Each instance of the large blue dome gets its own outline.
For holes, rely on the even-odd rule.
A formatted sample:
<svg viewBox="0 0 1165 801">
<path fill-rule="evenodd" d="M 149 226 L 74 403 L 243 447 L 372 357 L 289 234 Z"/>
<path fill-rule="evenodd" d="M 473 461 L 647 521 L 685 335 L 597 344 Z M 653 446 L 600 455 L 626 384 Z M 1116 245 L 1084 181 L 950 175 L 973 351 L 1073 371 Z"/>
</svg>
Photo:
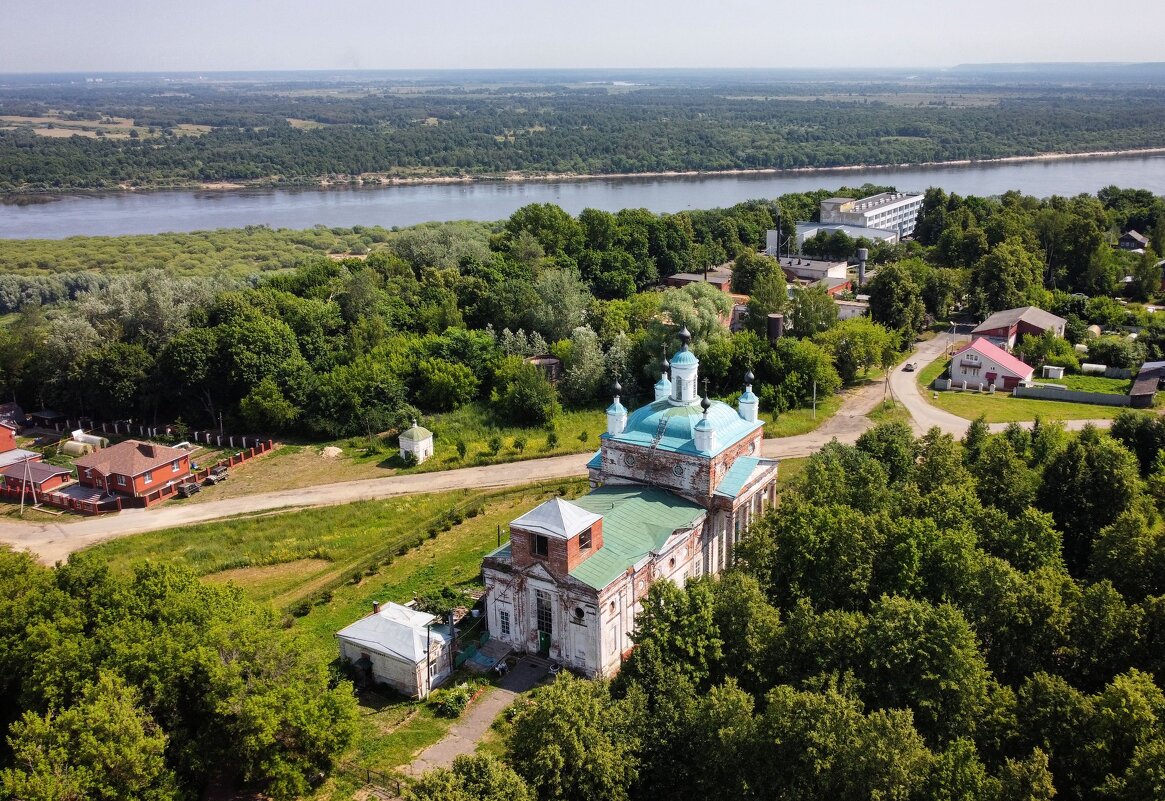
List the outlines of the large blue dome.
<svg viewBox="0 0 1165 801">
<path fill-rule="evenodd" d="M 617 435 L 609 435 L 610 439 L 620 442 L 650 447 L 654 444 L 659 450 L 675 452 L 700 453 L 695 447 L 694 438 L 695 427 L 703 417 L 703 412 L 698 403 L 676 406 L 664 399 L 639 408 L 630 414 L 623 432 Z M 735 409 L 719 401 L 712 401 L 708 413 L 708 420 L 717 435 L 717 452 L 736 442 L 763 424 L 759 422 L 752 423 L 741 418 Z"/>
<path fill-rule="evenodd" d="M 692 352 L 687 350 L 681 350 L 674 355 L 670 362 L 671 366 L 698 365 L 698 360 Z"/>
</svg>

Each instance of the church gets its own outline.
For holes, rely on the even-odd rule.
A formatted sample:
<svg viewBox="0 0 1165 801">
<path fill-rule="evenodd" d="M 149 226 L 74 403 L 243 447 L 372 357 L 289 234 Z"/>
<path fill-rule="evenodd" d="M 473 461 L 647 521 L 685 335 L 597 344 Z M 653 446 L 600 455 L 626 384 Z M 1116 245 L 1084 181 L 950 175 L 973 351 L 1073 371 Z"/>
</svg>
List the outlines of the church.
<svg viewBox="0 0 1165 801">
<path fill-rule="evenodd" d="M 599 450 L 588 463 L 591 491 L 576 500 L 552 499 L 510 522 L 510 541 L 482 560 L 489 634 L 520 652 L 538 653 L 586 676 L 612 676 L 633 647 L 634 622 L 651 582 L 668 579 L 682 586 L 686 578 L 718 573 L 732 563 L 734 549 L 750 520 L 775 502 L 778 462 L 760 457 L 763 430 L 749 372 L 737 408 L 698 395 L 698 359 L 689 348 L 691 337 L 686 328 L 680 332 L 681 347 L 670 361 L 663 360 L 661 378 L 654 386 L 654 401 L 629 413 L 620 401 L 618 382 Z"/>
</svg>

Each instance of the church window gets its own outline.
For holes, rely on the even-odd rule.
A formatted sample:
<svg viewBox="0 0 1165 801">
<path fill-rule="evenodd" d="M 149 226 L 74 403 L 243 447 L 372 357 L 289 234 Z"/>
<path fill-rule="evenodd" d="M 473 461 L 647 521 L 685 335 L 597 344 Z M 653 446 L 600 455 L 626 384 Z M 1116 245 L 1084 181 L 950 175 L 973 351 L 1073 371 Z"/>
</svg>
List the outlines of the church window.
<svg viewBox="0 0 1165 801">
<path fill-rule="evenodd" d="M 534 556 L 547 557 L 549 554 L 549 542 L 548 537 L 541 535 L 535 535 L 534 542 Z"/>
<path fill-rule="evenodd" d="M 538 631 L 550 634 L 552 631 L 552 610 L 549 593 L 542 590 L 536 590 L 536 609 L 537 627 Z"/>
<path fill-rule="evenodd" d="M 510 612 L 507 610 L 499 610 L 499 625 L 501 636 L 509 636 L 511 632 L 510 623 Z"/>
<path fill-rule="evenodd" d="M 683 477 L 684 473 L 684 469 L 682 465 L 677 464 L 673 467 L 672 471 L 674 476 L 679 477 Z"/>
<path fill-rule="evenodd" d="M 579 534 L 579 550 L 588 550 L 591 548 L 592 540 L 592 529 L 587 529 Z"/>
</svg>

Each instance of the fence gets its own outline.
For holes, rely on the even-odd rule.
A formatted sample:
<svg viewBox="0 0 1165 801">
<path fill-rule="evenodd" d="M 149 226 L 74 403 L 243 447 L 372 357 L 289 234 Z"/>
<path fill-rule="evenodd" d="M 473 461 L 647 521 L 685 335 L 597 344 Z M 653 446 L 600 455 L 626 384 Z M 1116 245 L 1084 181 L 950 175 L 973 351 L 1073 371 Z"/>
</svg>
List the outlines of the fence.
<svg viewBox="0 0 1165 801">
<path fill-rule="evenodd" d="M 1027 386 L 1019 385 L 1013 391 L 1013 396 L 1019 398 L 1027 398 L 1093 404 L 1120 407 L 1127 407 L 1130 403 L 1130 397 L 1126 395 L 1060 389 L 1046 385 L 1037 385 Z"/>
<path fill-rule="evenodd" d="M 100 430 L 103 434 L 124 435 L 134 435 L 153 438 L 162 437 L 175 438 L 181 436 L 190 441 L 218 447 L 239 448 L 255 447 L 264 442 L 270 443 L 270 439 L 252 435 L 238 435 L 206 430 L 180 429 L 172 425 L 158 425 L 152 426 L 125 421 L 103 422 L 97 423 L 90 418 L 80 417 L 78 418 L 66 418 L 63 423 L 52 423 L 53 430 L 60 432 L 79 429 Z"/>
<path fill-rule="evenodd" d="M 125 507 L 146 508 L 156 503 L 170 498 L 177 494 L 180 484 L 193 481 L 200 483 L 206 479 L 209 474 L 217 468 L 224 467 L 233 467 L 265 453 L 274 448 L 273 440 L 257 441 L 255 446 L 235 453 L 224 459 L 220 460 L 213 465 L 202 467 L 181 481 L 168 484 L 142 496 L 128 497 L 122 500 Z"/>
<path fill-rule="evenodd" d="M 74 498 L 51 491 L 47 492 L 38 491 L 35 496 L 36 502 L 69 511 L 90 515 L 120 511 L 122 507 L 122 499 L 118 497 L 103 501 L 90 501 Z M 0 498 L 19 503 L 21 499 L 22 490 L 5 487 L 0 487 Z M 25 503 L 30 505 L 34 502 L 31 490 L 25 490 L 24 495 Z"/>
<path fill-rule="evenodd" d="M 381 797 L 396 798 L 401 795 L 401 785 L 399 780 L 384 773 L 347 762 L 340 762 L 337 767 L 339 771 L 362 781 L 366 784 L 381 791 L 377 794 Z"/>
</svg>

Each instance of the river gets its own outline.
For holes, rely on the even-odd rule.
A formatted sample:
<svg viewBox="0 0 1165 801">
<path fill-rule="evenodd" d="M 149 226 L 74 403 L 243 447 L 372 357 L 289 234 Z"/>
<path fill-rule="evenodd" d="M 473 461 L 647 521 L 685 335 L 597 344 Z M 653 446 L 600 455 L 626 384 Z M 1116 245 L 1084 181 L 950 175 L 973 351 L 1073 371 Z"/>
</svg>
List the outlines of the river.
<svg viewBox="0 0 1165 801">
<path fill-rule="evenodd" d="M 277 228 L 350 227 L 355 225 L 406 226 L 426 221 L 459 219 L 500 220 L 528 203 L 554 202 L 573 215 L 588 207 L 612 211 L 643 207 L 659 213 L 729 206 L 748 199 L 776 197 L 785 193 L 872 183 L 892 185 L 902 191 L 921 191 L 933 185 L 964 195 L 991 196 L 1013 189 L 1039 197 L 1093 193 L 1107 185 L 1145 189 L 1165 195 L 1165 154 L 919 167 L 685 177 L 621 178 L 566 181 L 489 182 L 356 188 L 122 192 L 53 196 L 45 202 L 0 205 L 0 238 L 63 238 L 76 235 L 118 235 L 233 228 L 262 224 Z"/>
</svg>

